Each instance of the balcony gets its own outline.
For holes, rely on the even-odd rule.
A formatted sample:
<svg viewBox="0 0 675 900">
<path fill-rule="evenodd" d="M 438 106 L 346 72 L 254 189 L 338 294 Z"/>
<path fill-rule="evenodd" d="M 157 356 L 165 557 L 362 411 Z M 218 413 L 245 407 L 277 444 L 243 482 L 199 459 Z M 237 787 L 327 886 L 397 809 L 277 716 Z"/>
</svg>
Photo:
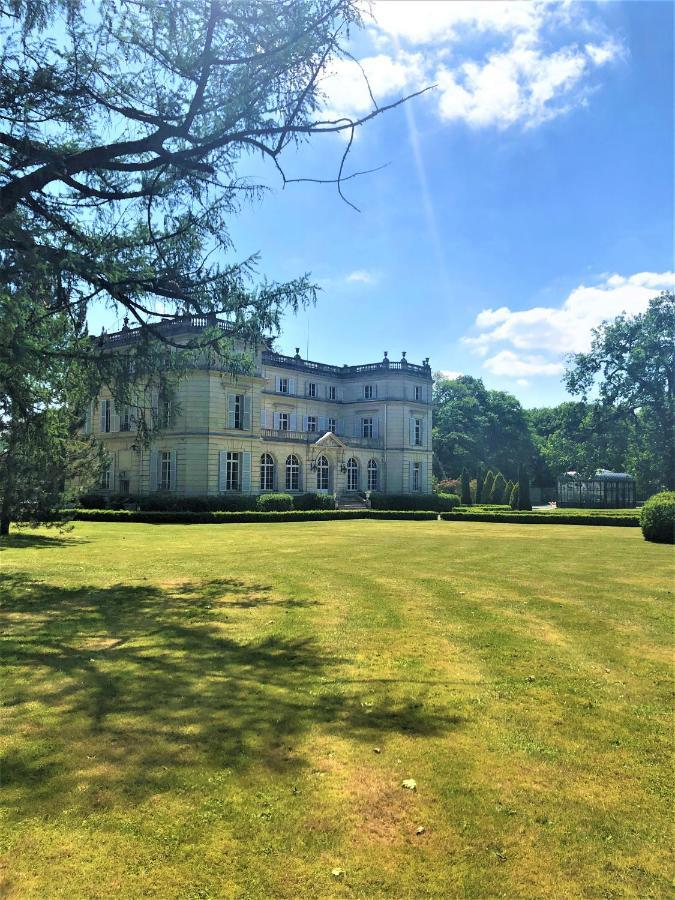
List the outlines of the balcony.
<svg viewBox="0 0 675 900">
<path fill-rule="evenodd" d="M 267 428 L 260 428 L 260 435 L 262 440 L 302 443 L 309 445 L 314 443 L 322 436 L 322 432 L 306 432 Z M 380 438 L 365 438 L 361 437 L 347 436 L 336 433 L 336 436 L 349 447 L 367 449 L 376 449 L 383 448 L 385 442 Z"/>
</svg>

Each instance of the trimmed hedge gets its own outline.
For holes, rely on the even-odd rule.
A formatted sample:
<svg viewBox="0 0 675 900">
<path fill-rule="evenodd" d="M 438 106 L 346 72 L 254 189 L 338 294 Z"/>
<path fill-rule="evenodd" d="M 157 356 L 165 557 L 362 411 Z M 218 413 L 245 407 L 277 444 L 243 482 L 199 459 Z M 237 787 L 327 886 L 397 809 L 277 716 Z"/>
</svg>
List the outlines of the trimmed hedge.
<svg viewBox="0 0 675 900">
<path fill-rule="evenodd" d="M 524 511 L 500 512 L 460 511 L 456 510 L 450 513 L 442 512 L 440 518 L 447 521 L 478 521 L 496 523 L 593 525 L 636 527 L 641 523 L 638 515 L 621 513 L 613 516 L 610 511 L 599 511 L 596 515 L 587 511 L 573 512 L 569 510 L 562 510 L 559 514 L 554 511 L 530 512 Z"/>
<path fill-rule="evenodd" d="M 298 510 L 335 510 L 335 501 L 332 494 L 321 494 L 308 492 L 303 494 L 293 496 L 293 509 Z"/>
<path fill-rule="evenodd" d="M 350 519 L 401 520 L 435 520 L 439 517 L 437 511 L 411 510 L 295 510 L 276 512 L 249 511 L 233 512 L 145 511 L 73 509 L 65 512 L 70 520 L 156 524 L 219 524 L 242 523 L 323 521 Z"/>
<path fill-rule="evenodd" d="M 654 495 L 646 501 L 641 511 L 640 523 L 645 540 L 652 542 L 671 544 L 675 543 L 675 491 L 666 491 Z"/>
<path fill-rule="evenodd" d="M 294 507 L 293 498 L 290 494 L 284 493 L 267 493 L 259 496 L 257 500 L 257 509 L 263 512 L 270 511 L 289 511 Z"/>
<path fill-rule="evenodd" d="M 400 510 L 449 511 L 460 505 L 460 497 L 456 494 L 437 493 L 427 494 L 403 494 L 399 495 L 370 492 L 371 509 L 402 511 Z"/>
</svg>

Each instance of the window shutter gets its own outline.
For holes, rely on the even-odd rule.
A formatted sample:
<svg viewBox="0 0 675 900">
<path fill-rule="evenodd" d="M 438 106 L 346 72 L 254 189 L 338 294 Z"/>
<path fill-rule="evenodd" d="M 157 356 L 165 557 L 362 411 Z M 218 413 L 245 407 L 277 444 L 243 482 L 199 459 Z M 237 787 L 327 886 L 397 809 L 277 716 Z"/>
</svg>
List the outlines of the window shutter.
<svg viewBox="0 0 675 900">
<path fill-rule="evenodd" d="M 376 398 L 377 398 L 378 394 L 378 386 L 376 382 L 373 387 L 373 397 Z"/>
<path fill-rule="evenodd" d="M 379 435 L 379 417 L 373 417 L 373 437 L 378 439 Z"/>
<path fill-rule="evenodd" d="M 421 425 L 420 433 L 421 445 L 425 447 L 425 437 L 426 423 L 423 417 L 420 421 Z"/>
<path fill-rule="evenodd" d="M 268 428 L 267 421 L 267 410 L 265 407 L 261 407 L 260 414 L 260 428 Z"/>
<path fill-rule="evenodd" d="M 344 389 L 340 386 L 339 388 L 338 386 L 336 393 L 337 398 L 341 403 L 344 399 Z"/>
<path fill-rule="evenodd" d="M 323 434 L 328 430 L 327 425 L 327 418 L 321 415 L 318 419 L 318 427 L 319 431 Z"/>
<path fill-rule="evenodd" d="M 227 451 L 219 450 L 218 489 L 221 492 L 225 491 L 226 487 L 226 459 Z"/>
<path fill-rule="evenodd" d="M 308 417 L 304 415 L 302 419 L 303 423 L 303 432 L 307 432 L 308 430 Z"/>
<path fill-rule="evenodd" d="M 294 432 L 297 431 L 297 414 L 293 411 L 290 415 L 289 426 L 290 430 Z"/>
<path fill-rule="evenodd" d="M 158 490 L 158 455 L 156 450 L 150 451 L 149 468 L 149 477 L 150 491 L 153 492 Z"/>
<path fill-rule="evenodd" d="M 247 392 L 244 396 L 243 419 L 243 426 L 244 430 L 251 431 L 251 395 Z"/>
<path fill-rule="evenodd" d="M 106 400 L 99 400 L 99 430 L 103 433 L 105 430 L 105 422 Z"/>
<path fill-rule="evenodd" d="M 84 430 L 85 434 L 89 434 L 92 432 L 93 410 L 94 405 L 92 400 L 88 405 L 85 416 Z"/>
<path fill-rule="evenodd" d="M 355 417 L 353 423 L 353 437 L 360 437 L 362 433 L 362 419 L 359 417 Z"/>
<path fill-rule="evenodd" d="M 288 390 L 289 394 L 294 395 L 296 394 L 296 379 L 293 378 L 289 378 L 288 385 Z"/>
<path fill-rule="evenodd" d="M 280 376 L 275 376 L 275 391 L 278 392 L 280 391 Z"/>
<path fill-rule="evenodd" d="M 344 419 L 338 419 L 336 423 L 336 433 L 339 434 L 344 435 Z"/>
<path fill-rule="evenodd" d="M 279 430 L 280 426 L 280 422 L 279 415 L 281 415 L 277 412 L 273 412 L 273 426 L 274 430 Z"/>
<path fill-rule="evenodd" d="M 411 446 L 414 446 L 415 438 L 415 425 L 414 418 L 410 416 L 409 421 L 409 441 Z"/>
<path fill-rule="evenodd" d="M 151 391 L 151 410 L 152 424 L 154 427 L 157 423 L 158 417 L 158 391 Z"/>
<path fill-rule="evenodd" d="M 177 487 L 177 452 L 174 450 L 170 450 L 170 482 L 169 489 L 172 491 L 176 491 Z"/>
<path fill-rule="evenodd" d="M 243 493 L 250 493 L 251 489 L 251 451 L 244 451 L 242 454 L 242 483 L 241 488 Z"/>
<path fill-rule="evenodd" d="M 111 492 L 115 493 L 115 486 L 116 464 L 116 452 L 112 452 L 110 456 L 110 488 Z"/>
<path fill-rule="evenodd" d="M 412 492 L 413 488 L 413 464 L 410 460 L 408 463 L 408 492 Z"/>
</svg>

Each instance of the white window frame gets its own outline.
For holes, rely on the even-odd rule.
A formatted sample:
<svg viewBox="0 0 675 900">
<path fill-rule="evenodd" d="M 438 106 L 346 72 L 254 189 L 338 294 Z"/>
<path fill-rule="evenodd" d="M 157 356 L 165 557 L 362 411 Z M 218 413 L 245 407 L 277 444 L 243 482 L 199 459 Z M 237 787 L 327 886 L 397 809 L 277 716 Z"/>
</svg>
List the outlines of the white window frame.
<svg viewBox="0 0 675 900">
<path fill-rule="evenodd" d="M 100 490 L 111 490 L 112 474 L 112 464 L 109 464 L 103 471 L 101 475 L 100 486 Z"/>
<path fill-rule="evenodd" d="M 278 382 L 278 392 L 284 394 L 289 394 L 289 381 L 288 377 L 284 377 L 280 376 Z"/>
<path fill-rule="evenodd" d="M 126 403 L 123 408 L 122 414 L 120 417 L 120 431 L 125 432 L 131 431 L 131 427 L 132 415 L 130 406 Z"/>
<path fill-rule="evenodd" d="M 121 470 L 118 475 L 119 491 L 120 494 L 130 494 L 130 480 L 129 473 L 125 470 Z"/>
<path fill-rule="evenodd" d="M 160 403 L 160 417 L 159 426 L 163 429 L 167 429 L 171 427 L 172 423 L 172 404 L 170 399 L 162 399 Z"/>
<path fill-rule="evenodd" d="M 244 395 L 240 394 L 234 394 L 234 429 L 243 430 L 244 406 Z"/>
<path fill-rule="evenodd" d="M 372 439 L 374 432 L 374 421 L 373 417 L 363 417 L 361 421 L 362 427 L 361 426 L 362 437 L 368 439 Z"/>
<path fill-rule="evenodd" d="M 418 402 L 422 401 L 422 387 L 419 385 L 415 385 L 414 388 L 414 400 Z"/>
<path fill-rule="evenodd" d="M 337 398 L 337 390 L 335 385 L 328 385 L 328 400 L 335 401 Z"/>
<path fill-rule="evenodd" d="M 421 463 L 418 461 L 412 463 L 412 481 L 411 490 L 416 492 L 421 490 Z"/>
<path fill-rule="evenodd" d="M 329 491 L 330 468 L 327 458 L 323 455 L 318 457 L 316 465 L 317 475 L 317 491 Z"/>
<path fill-rule="evenodd" d="M 314 382 L 308 382 L 308 396 L 311 398 L 317 398 L 317 384 Z"/>
<path fill-rule="evenodd" d="M 337 419 L 329 416 L 328 421 L 328 431 L 334 434 L 338 433 L 337 432 Z"/>
<path fill-rule="evenodd" d="M 367 477 L 368 491 L 376 491 L 378 488 L 378 483 L 379 467 L 377 461 L 374 459 L 369 459 L 367 466 Z"/>
<path fill-rule="evenodd" d="M 358 460 L 351 456 L 347 463 L 347 491 L 358 491 L 359 487 L 359 469 Z"/>
<path fill-rule="evenodd" d="M 278 423 L 280 431 L 290 431 L 290 414 L 286 412 L 280 412 L 278 415 Z"/>
<path fill-rule="evenodd" d="M 226 455 L 226 468 L 225 491 L 241 491 L 242 467 L 241 453 L 238 452 L 228 451 Z"/>
<path fill-rule="evenodd" d="M 423 419 L 415 417 L 414 420 L 414 446 L 423 446 Z"/>
<path fill-rule="evenodd" d="M 369 400 L 374 398 L 374 388 L 372 384 L 365 384 L 363 387 L 363 393 L 364 399 Z"/>
<path fill-rule="evenodd" d="M 158 489 L 161 491 L 171 491 L 175 475 L 172 470 L 172 456 L 171 451 L 159 451 L 158 458 L 158 466 L 159 480 Z"/>
<path fill-rule="evenodd" d="M 300 491 L 300 465 L 298 457 L 294 454 L 290 454 L 286 459 L 285 468 L 285 486 L 287 491 Z"/>
<path fill-rule="evenodd" d="M 314 433 L 318 431 L 318 416 L 307 416 L 307 431 L 310 433 Z"/>
<path fill-rule="evenodd" d="M 274 490 L 274 482 L 275 466 L 274 459 L 270 453 L 262 453 L 260 460 L 260 487 L 261 491 L 270 491 Z"/>
</svg>

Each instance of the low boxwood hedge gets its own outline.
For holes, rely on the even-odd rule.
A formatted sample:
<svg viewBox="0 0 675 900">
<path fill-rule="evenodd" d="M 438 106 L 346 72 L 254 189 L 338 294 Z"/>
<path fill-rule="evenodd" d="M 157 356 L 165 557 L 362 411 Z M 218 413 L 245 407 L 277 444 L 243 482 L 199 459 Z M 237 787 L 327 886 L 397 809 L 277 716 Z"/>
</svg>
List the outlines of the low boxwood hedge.
<svg viewBox="0 0 675 900">
<path fill-rule="evenodd" d="M 641 510 L 640 523 L 645 540 L 652 542 L 674 544 L 675 540 L 675 491 L 665 491 L 657 494 L 648 499 Z"/>
<path fill-rule="evenodd" d="M 472 521 L 500 523 L 594 525 L 634 527 L 639 526 L 639 516 L 634 511 L 632 515 L 623 513 L 613 516 L 609 510 L 595 513 L 588 511 L 573 512 L 569 510 L 532 512 L 528 511 L 494 512 L 468 511 L 464 509 L 441 513 L 440 518 L 447 521 Z"/>
<path fill-rule="evenodd" d="M 447 511 L 451 510 L 460 504 L 460 497 L 456 494 L 437 493 L 427 494 L 386 494 L 379 492 L 370 492 L 370 498 L 371 508 L 385 510 L 424 510 Z"/>
<path fill-rule="evenodd" d="M 298 510 L 335 510 L 335 500 L 332 494 L 321 494 L 310 492 L 293 496 L 293 509 Z"/>
<path fill-rule="evenodd" d="M 211 524 L 321 521 L 352 519 L 435 520 L 439 517 L 437 511 L 407 510 L 334 510 L 249 511 L 235 512 L 146 511 L 76 509 L 67 511 L 69 520 L 158 524 Z"/>
<path fill-rule="evenodd" d="M 277 492 L 260 495 L 257 500 L 257 509 L 260 511 L 290 511 L 293 507 L 293 498 L 290 494 Z"/>
</svg>

